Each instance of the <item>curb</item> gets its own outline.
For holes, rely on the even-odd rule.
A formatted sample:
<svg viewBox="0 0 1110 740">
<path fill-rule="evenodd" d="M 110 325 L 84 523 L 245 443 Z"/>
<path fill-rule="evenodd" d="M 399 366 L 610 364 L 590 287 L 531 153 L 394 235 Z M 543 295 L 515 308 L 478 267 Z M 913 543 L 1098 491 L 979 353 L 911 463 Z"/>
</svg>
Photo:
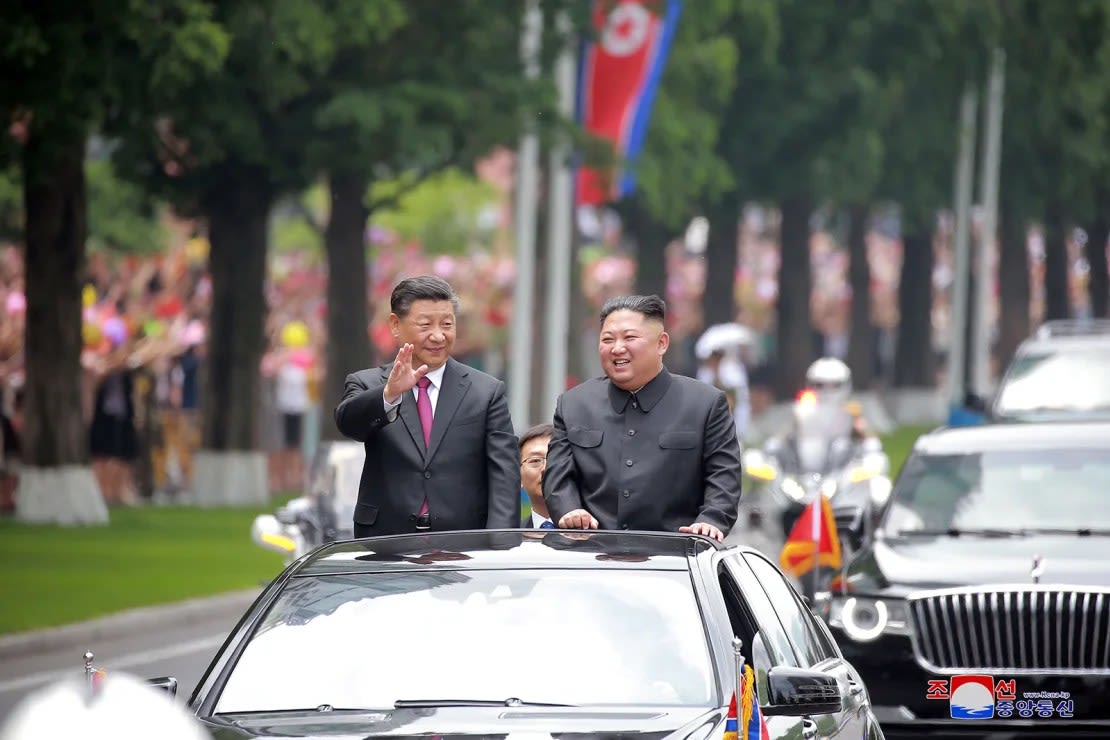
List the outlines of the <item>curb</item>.
<svg viewBox="0 0 1110 740">
<path fill-rule="evenodd" d="M 236 618 L 245 612 L 262 591 L 260 587 L 166 604 L 137 608 L 78 623 L 32 631 L 0 636 L 0 659 L 20 657 L 51 649 L 90 648 L 95 641 L 118 638 L 127 634 L 156 627 L 184 626 L 198 617 L 217 617 Z"/>
</svg>

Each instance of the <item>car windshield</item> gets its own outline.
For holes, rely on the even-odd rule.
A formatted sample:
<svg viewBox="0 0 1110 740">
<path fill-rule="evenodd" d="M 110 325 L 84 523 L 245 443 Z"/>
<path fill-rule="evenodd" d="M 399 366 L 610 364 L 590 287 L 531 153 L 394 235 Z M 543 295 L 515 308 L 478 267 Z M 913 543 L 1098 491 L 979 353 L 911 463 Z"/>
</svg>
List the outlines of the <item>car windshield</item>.
<svg viewBox="0 0 1110 740">
<path fill-rule="evenodd" d="M 235 665 L 217 702 L 216 714 L 314 708 L 326 704 L 338 709 L 391 709 L 399 699 L 501 701 L 513 697 L 529 702 L 575 705 L 673 705 L 712 706 L 716 695 L 706 632 L 687 571 L 581 570 L 474 570 L 336 575 L 295 579 L 275 603 Z"/>
<path fill-rule="evenodd" d="M 910 458 L 893 491 L 891 504 L 883 522 L 883 532 L 891 537 L 919 531 L 1023 530 L 1028 529 L 1110 530 L 1110 497 L 1106 488 L 1110 477 L 1110 450 L 1084 449 L 1028 449 L 943 455 L 914 454 Z"/>
<path fill-rule="evenodd" d="M 1026 413 L 1069 411 L 1078 412 L 1110 411 L 1110 383 L 1105 382 L 1110 373 L 1110 345 L 1087 348 L 1070 347 L 1066 350 L 1049 354 L 1030 354 L 1016 357 L 1001 387 L 995 409 L 999 415 L 1020 415 Z"/>
</svg>

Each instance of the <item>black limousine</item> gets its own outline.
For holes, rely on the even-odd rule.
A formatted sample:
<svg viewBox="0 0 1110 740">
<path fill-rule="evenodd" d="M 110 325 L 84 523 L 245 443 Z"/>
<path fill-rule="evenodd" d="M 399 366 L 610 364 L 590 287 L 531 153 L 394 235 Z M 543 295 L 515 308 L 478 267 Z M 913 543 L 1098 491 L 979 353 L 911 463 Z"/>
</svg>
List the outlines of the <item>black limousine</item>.
<svg viewBox="0 0 1110 740">
<path fill-rule="evenodd" d="M 886 736 L 1029 736 L 1110 737 L 1110 423 L 1049 423 L 1036 425 L 998 424 L 935 431 L 919 438 L 860 552 L 816 599 L 815 610 L 827 620 L 847 659 L 861 671 Z"/>
</svg>

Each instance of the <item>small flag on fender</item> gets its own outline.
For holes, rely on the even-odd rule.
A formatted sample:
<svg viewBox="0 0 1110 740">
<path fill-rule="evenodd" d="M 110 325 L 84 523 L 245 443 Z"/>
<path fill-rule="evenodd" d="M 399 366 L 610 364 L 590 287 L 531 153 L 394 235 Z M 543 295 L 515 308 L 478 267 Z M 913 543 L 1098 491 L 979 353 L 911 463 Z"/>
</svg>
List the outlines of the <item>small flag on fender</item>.
<svg viewBox="0 0 1110 740">
<path fill-rule="evenodd" d="M 799 578 L 819 566 L 838 570 L 842 564 L 842 556 L 831 504 L 826 496 L 818 494 L 810 505 L 805 508 L 793 527 L 783 546 L 780 556 L 780 566 L 787 573 Z"/>
<path fill-rule="evenodd" d="M 745 665 L 742 683 L 742 707 L 740 724 L 744 731 L 738 740 L 769 740 L 769 731 L 761 712 L 755 686 L 755 676 L 751 665 Z"/>
</svg>

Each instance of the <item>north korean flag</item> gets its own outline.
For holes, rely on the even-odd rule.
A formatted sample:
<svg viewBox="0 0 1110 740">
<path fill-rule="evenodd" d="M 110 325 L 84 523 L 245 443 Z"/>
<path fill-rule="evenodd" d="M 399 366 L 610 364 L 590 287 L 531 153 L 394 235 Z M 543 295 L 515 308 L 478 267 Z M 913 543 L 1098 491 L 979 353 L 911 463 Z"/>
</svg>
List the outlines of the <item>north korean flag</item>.
<svg viewBox="0 0 1110 740">
<path fill-rule="evenodd" d="M 681 11 L 681 0 L 594 0 L 593 22 L 599 40 L 586 45 L 583 58 L 578 106 L 580 123 L 586 131 L 613 143 L 616 157 L 626 168 L 623 173 L 603 172 L 583 167 L 578 172 L 577 195 L 578 205 L 597 205 L 626 196 L 634 187 L 633 174 L 626 169 L 642 148 L 647 131 L 652 106 Z"/>
</svg>

